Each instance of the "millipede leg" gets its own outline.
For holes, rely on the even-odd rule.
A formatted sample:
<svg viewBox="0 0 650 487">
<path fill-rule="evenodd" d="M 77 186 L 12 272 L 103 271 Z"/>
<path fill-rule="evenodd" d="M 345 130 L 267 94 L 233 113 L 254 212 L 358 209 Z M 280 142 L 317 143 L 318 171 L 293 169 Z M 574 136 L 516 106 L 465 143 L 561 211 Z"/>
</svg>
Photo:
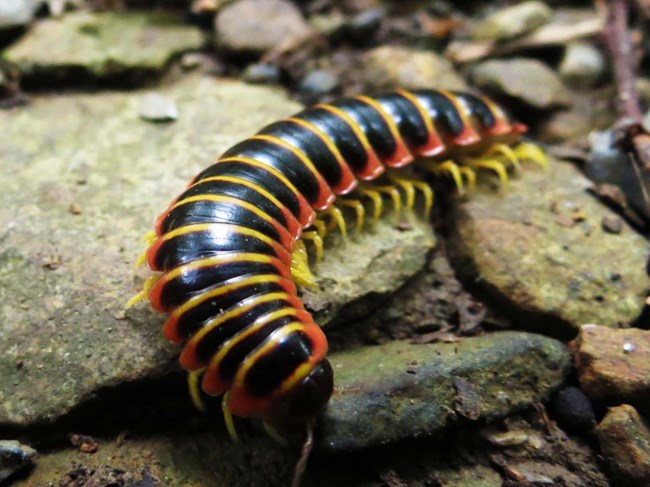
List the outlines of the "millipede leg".
<svg viewBox="0 0 650 487">
<path fill-rule="evenodd" d="M 323 241 L 319 234 L 315 231 L 306 231 L 301 235 L 301 239 L 306 240 L 310 240 L 313 244 L 316 250 L 316 261 L 319 262 L 322 260 L 323 254 Z"/>
<path fill-rule="evenodd" d="M 515 170 L 519 170 L 520 166 L 519 159 L 515 153 L 512 148 L 505 144 L 495 144 L 491 146 L 485 154 L 485 156 L 492 155 L 502 156 L 502 159 L 509 163 Z"/>
<path fill-rule="evenodd" d="M 277 430 L 266 421 L 263 421 L 262 423 L 265 430 L 269 436 L 282 446 L 287 447 L 289 446 L 287 441 L 281 436 Z"/>
<path fill-rule="evenodd" d="M 199 411 L 206 412 L 206 408 L 204 403 L 201 397 L 200 387 L 200 383 L 203 373 L 203 369 L 200 370 L 189 372 L 187 377 L 189 390 L 191 399 L 193 404 Z"/>
<path fill-rule="evenodd" d="M 147 245 L 151 245 L 157 238 L 156 232 L 152 230 L 148 232 L 142 237 L 142 239 Z"/>
<path fill-rule="evenodd" d="M 146 251 L 145 251 L 141 253 L 136 261 L 134 266 L 135 270 L 139 269 L 141 265 L 145 262 L 147 253 Z"/>
<path fill-rule="evenodd" d="M 125 305 L 125 310 L 135 305 L 141 301 L 148 299 L 148 295 L 150 290 L 155 284 L 158 280 L 160 276 L 156 275 L 148 278 L 143 285 L 143 289 L 138 293 L 130 298 Z"/>
<path fill-rule="evenodd" d="M 548 167 L 548 160 L 545 154 L 540 147 L 534 144 L 528 143 L 521 143 L 514 148 L 514 152 L 520 160 L 525 160 L 533 162 L 541 166 L 542 168 L 547 169 Z"/>
<path fill-rule="evenodd" d="M 426 168 L 435 174 L 445 173 L 449 173 L 452 177 L 458 189 L 458 193 L 462 195 L 465 192 L 461 169 L 453 160 L 449 159 L 441 163 L 435 162 L 430 162 L 424 165 Z"/>
<path fill-rule="evenodd" d="M 310 289 L 317 289 L 317 284 L 316 277 L 314 276 L 309 267 L 308 260 L 308 255 L 304 241 L 298 240 L 294 249 L 291 255 L 291 274 L 294 281 L 300 286 Z"/>
<path fill-rule="evenodd" d="M 389 178 L 392 183 L 400 187 L 405 192 L 406 198 L 405 205 L 406 209 L 411 210 L 413 207 L 415 199 L 415 188 L 412 180 L 408 178 L 396 174 L 391 172 L 389 175 Z"/>
<path fill-rule="evenodd" d="M 312 223 L 311 227 L 312 226 L 321 238 L 324 238 L 327 234 L 328 232 L 326 223 L 321 219 L 320 218 L 316 218 Z"/>
<path fill-rule="evenodd" d="M 381 215 L 383 208 L 383 202 L 380 193 L 371 189 L 365 188 L 359 190 L 360 194 L 367 197 L 373 201 L 373 212 L 372 223 L 375 224 L 379 219 Z"/>
<path fill-rule="evenodd" d="M 331 227 L 338 227 L 341 233 L 344 240 L 348 241 L 347 228 L 346 224 L 342 213 L 340 209 L 335 206 L 332 206 L 320 214 L 324 215 L 328 215 L 331 219 Z"/>
<path fill-rule="evenodd" d="M 424 214 L 425 218 L 429 218 L 431 210 L 434 200 L 434 195 L 433 191 L 429 185 L 425 182 L 416 180 L 412 180 L 411 182 L 416 189 L 420 191 L 424 198 Z"/>
<path fill-rule="evenodd" d="M 474 190 L 476 183 L 476 172 L 471 168 L 464 166 L 459 167 L 460 172 L 464 175 L 467 182 L 468 191 Z"/>
<path fill-rule="evenodd" d="M 507 185 L 509 180 L 506 169 L 503 163 L 495 159 L 469 158 L 468 156 L 467 158 L 463 158 L 462 162 L 467 165 L 477 169 L 486 169 L 491 170 L 495 172 L 499 178 L 501 185 L 503 186 Z"/>
<path fill-rule="evenodd" d="M 232 414 L 227 404 L 229 399 L 230 391 L 228 391 L 223 395 L 222 402 L 222 410 L 227 430 L 232 440 L 239 443 L 239 437 L 235 428 L 234 421 Z"/>
<path fill-rule="evenodd" d="M 346 207 L 350 208 L 355 211 L 356 217 L 356 230 L 359 231 L 362 229 L 363 223 L 365 219 L 365 209 L 361 201 L 354 199 L 342 199 L 337 200 L 337 205 L 342 207 Z"/>
</svg>

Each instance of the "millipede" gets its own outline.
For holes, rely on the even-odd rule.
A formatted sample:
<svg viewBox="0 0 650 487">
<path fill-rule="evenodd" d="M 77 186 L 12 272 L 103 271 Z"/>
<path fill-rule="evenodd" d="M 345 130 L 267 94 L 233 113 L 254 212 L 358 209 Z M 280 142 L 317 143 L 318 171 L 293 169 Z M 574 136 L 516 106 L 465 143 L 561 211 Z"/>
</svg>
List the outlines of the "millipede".
<svg viewBox="0 0 650 487">
<path fill-rule="evenodd" d="M 285 119 L 272 123 L 226 151 L 217 161 L 194 177 L 188 186 L 156 220 L 155 229 L 147 235 L 149 247 L 139 260 L 155 272 L 126 306 L 148 299 L 155 310 L 168 314 L 162 333 L 171 341 L 184 344 L 179 363 L 189 371 L 190 395 L 200 409 L 203 395 L 222 396 L 222 409 L 230 435 L 236 437 L 233 416 L 260 418 L 271 432 L 278 425 L 299 423 L 312 424 L 333 393 L 333 371 L 327 359 L 327 339 L 299 298 L 298 287 L 315 288 L 316 280 L 309 266 L 322 257 L 324 236 L 337 228 L 345 239 L 352 223 L 357 229 L 380 218 L 388 200 L 395 209 L 411 209 L 420 201 L 423 214 L 428 217 L 434 196 L 426 174 L 449 176 L 460 193 L 474 186 L 479 171 L 492 171 L 502 183 L 508 182 L 508 170 L 526 159 L 546 166 L 546 158 L 538 146 L 520 140 L 528 127 L 512 119 L 497 103 L 481 95 L 441 90 L 399 90 L 377 97 L 357 96 L 315 105 Z"/>
</svg>

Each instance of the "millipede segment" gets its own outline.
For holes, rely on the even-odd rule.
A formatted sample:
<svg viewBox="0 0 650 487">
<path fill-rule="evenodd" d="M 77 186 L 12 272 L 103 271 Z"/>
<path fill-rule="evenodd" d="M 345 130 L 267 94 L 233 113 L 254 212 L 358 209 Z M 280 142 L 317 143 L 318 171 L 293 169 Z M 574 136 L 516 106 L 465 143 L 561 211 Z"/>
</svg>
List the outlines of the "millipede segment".
<svg viewBox="0 0 650 487">
<path fill-rule="evenodd" d="M 378 97 L 359 96 L 314 106 L 263 128 L 256 134 L 231 147 L 213 164 L 201 172 L 156 220 L 154 231 L 146 234 L 147 250 L 138 260 L 138 265 L 144 262 L 157 273 L 145 282 L 144 289 L 129 301 L 128 306 L 147 298 L 155 309 L 169 314 L 162 331 L 169 340 L 185 345 L 179 362 L 189 371 L 188 381 L 193 402 L 204 410 L 204 394 L 222 396 L 222 410 L 231 436 L 236 437 L 233 416 L 259 416 L 270 431 L 287 422 L 310 424 L 328 401 L 333 389 L 333 371 L 326 358 L 327 340 L 299 299 L 297 286 L 314 289 L 318 286 L 310 267 L 310 252 L 317 264 L 325 252 L 324 238 L 336 230 L 344 240 L 378 221 L 390 209 L 395 215 L 421 206 L 424 216 L 429 217 L 435 195 L 423 176 L 450 177 L 460 194 L 474 187 L 478 172 L 491 171 L 505 186 L 509 170 L 516 170 L 525 159 L 545 167 L 547 158 L 537 146 L 518 142 L 527 127 L 512 121 L 498 105 L 485 97 L 442 90 L 400 90 Z"/>
</svg>

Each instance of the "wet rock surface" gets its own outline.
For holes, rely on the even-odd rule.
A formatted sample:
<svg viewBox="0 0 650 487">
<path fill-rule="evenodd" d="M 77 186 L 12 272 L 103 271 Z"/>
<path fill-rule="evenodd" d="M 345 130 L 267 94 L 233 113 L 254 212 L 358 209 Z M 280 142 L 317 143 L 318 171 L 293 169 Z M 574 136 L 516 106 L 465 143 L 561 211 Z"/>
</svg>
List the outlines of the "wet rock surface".
<svg viewBox="0 0 650 487">
<path fill-rule="evenodd" d="M 647 425 L 632 406 L 624 404 L 610 409 L 605 417 L 597 428 L 598 437 L 603 455 L 616 480 L 618 485 L 624 485 L 632 487 L 642 487 L 650 484 L 650 431 Z"/>
<path fill-rule="evenodd" d="M 26 82 L 42 86 L 66 83 L 74 85 L 90 79 L 107 80 L 121 84 L 135 83 L 163 70 L 170 61 L 185 51 L 198 49 L 204 44 L 203 36 L 197 28 L 183 25 L 177 14 L 161 12 L 108 12 L 98 13 L 80 12 L 68 14 L 59 19 L 44 19 L 35 23 L 28 35 L 24 37 L 4 51 L 3 58 L 20 70 Z"/>
<path fill-rule="evenodd" d="M 37 455 L 36 450 L 15 440 L 0 440 L 0 483 L 7 481 L 18 473 L 27 469 L 33 466 L 33 462 Z"/>
<path fill-rule="evenodd" d="M 531 334 L 504 332 L 473 338 L 467 338 L 457 343 L 416 345 L 405 342 L 392 342 L 379 347 L 369 347 L 333 355 L 331 361 L 336 377 L 336 390 L 323 417 L 322 435 L 316 440 L 321 447 L 329 449 L 355 449 L 391 443 L 401 439 L 428 435 L 457 421 L 490 420 L 529 407 L 532 403 L 548 397 L 550 391 L 562 382 L 569 365 L 568 353 L 561 342 Z"/>
<path fill-rule="evenodd" d="M 613 329 L 602 326 L 588 324 L 581 327 L 577 340 L 576 363 L 581 386 L 590 398 L 608 401 L 622 400 L 638 405 L 646 411 L 650 411 L 650 331 L 633 328 L 627 329 Z"/>
<path fill-rule="evenodd" d="M 556 107 L 565 107 L 571 105 L 571 95 L 559 77 L 553 70 L 543 63 L 533 59 L 518 58 L 507 60 L 491 60 L 479 64 L 472 69 L 472 80 L 480 88 L 491 94 L 508 96 L 537 109 L 548 109 Z"/>
<path fill-rule="evenodd" d="M 521 177 L 513 180 L 509 186 L 498 191 L 478 191 L 458 208 L 458 221 L 452 229 L 454 261 L 465 283 L 487 293 L 518 314 L 517 325 L 552 335 L 570 337 L 576 334 L 583 323 L 598 323 L 613 327 L 633 322 L 642 311 L 648 280 L 639 262 L 644 262 L 649 245 L 627 224 L 618 236 L 602 230 L 600 221 L 612 212 L 592 198 L 586 191 L 590 183 L 570 164 L 553 162 L 547 171 L 528 166 L 523 168 Z M 617 255 L 614 261 L 609 255 Z"/>
</svg>

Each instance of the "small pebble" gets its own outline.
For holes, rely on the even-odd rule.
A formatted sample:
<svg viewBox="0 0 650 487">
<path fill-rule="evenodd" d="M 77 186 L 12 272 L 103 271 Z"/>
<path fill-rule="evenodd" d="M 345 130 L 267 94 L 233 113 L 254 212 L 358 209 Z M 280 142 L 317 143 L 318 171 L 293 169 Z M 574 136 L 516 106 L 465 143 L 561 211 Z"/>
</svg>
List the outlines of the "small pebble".
<svg viewBox="0 0 650 487">
<path fill-rule="evenodd" d="M 142 119 L 155 122 L 167 122 L 176 120 L 178 117 L 178 111 L 175 102 L 157 93 L 147 93 L 141 100 L 138 113 Z"/>
<path fill-rule="evenodd" d="M 552 403 L 552 409 L 559 424 L 567 431 L 576 432 L 588 431 L 592 429 L 595 424 L 595 413 L 591 402 L 580 388 L 569 386 L 559 391 Z"/>
<path fill-rule="evenodd" d="M 575 42 L 568 45 L 559 68 L 560 75 L 566 83 L 575 88 L 590 88 L 596 86 L 603 77 L 606 69 L 606 63 L 603 54 L 594 46 L 586 42 Z"/>
<path fill-rule="evenodd" d="M 601 224 L 603 231 L 613 234 L 620 234 L 622 230 L 623 226 L 623 222 L 622 222 L 621 218 L 615 215 L 607 215 L 603 216 Z"/>
<path fill-rule="evenodd" d="M 299 89 L 303 94 L 313 96 L 318 96 L 334 92 L 339 86 L 339 79 L 330 70 L 321 69 L 310 73 L 301 81 Z"/>
<path fill-rule="evenodd" d="M 252 84 L 275 84 L 279 81 L 280 73 L 278 67 L 272 64 L 260 63 L 257 63 L 247 66 L 242 75 L 243 80 Z"/>
<path fill-rule="evenodd" d="M 348 25 L 351 34 L 356 37 L 364 37 L 369 36 L 379 28 L 386 15 L 386 12 L 382 7 L 365 10 L 354 16 L 351 20 Z"/>
</svg>

